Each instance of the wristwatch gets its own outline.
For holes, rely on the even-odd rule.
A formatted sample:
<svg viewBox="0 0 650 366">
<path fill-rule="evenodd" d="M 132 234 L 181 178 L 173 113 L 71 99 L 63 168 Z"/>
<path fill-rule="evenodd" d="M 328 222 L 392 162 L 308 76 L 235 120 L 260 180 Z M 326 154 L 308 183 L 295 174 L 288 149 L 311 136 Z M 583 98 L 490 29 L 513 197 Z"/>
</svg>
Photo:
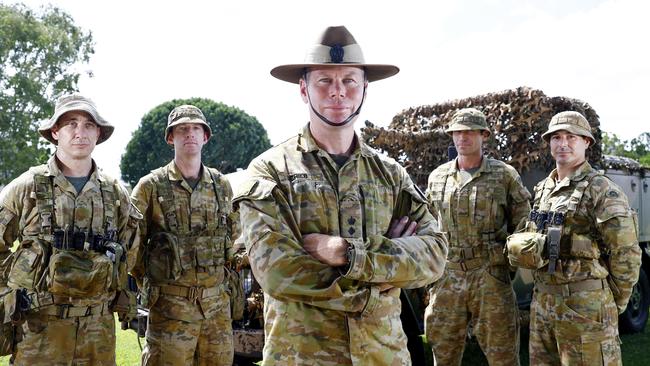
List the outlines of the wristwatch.
<svg viewBox="0 0 650 366">
<path fill-rule="evenodd" d="M 348 247 L 346 253 L 347 264 L 348 266 L 352 264 L 355 254 L 354 246 L 350 244 L 348 244 Z"/>
</svg>

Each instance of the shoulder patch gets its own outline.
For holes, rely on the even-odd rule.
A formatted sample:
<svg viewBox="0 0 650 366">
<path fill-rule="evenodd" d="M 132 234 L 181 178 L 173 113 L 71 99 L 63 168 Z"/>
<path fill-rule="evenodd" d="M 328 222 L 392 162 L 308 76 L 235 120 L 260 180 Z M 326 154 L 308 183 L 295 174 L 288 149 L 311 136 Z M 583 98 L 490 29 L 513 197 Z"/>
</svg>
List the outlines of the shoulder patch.
<svg viewBox="0 0 650 366">
<path fill-rule="evenodd" d="M 614 190 L 609 190 L 606 194 L 607 197 L 612 198 L 617 198 L 619 197 L 619 193 Z"/>
</svg>

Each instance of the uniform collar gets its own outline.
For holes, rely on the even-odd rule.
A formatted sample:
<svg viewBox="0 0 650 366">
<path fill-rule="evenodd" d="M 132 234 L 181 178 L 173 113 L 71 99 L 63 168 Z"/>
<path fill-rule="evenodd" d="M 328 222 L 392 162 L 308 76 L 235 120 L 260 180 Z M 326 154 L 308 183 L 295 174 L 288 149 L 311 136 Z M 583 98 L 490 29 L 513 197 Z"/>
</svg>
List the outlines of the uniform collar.
<svg viewBox="0 0 650 366">
<path fill-rule="evenodd" d="M 451 163 L 447 172 L 447 175 L 453 175 L 460 171 L 458 167 L 458 157 L 456 157 Z M 487 160 L 488 160 L 484 155 L 482 158 L 481 164 L 478 170 L 474 173 L 481 173 L 481 174 L 490 172 L 491 171 L 487 169 Z"/>
<path fill-rule="evenodd" d="M 322 151 L 323 154 L 328 154 L 327 152 L 318 146 L 309 128 L 309 123 L 304 126 L 298 135 L 297 146 L 297 150 L 304 152 L 309 152 Z M 354 139 L 356 141 L 355 148 L 350 157 L 352 157 L 360 153 L 363 157 L 369 157 L 374 154 L 373 150 L 362 141 L 355 132 Z"/>
<path fill-rule="evenodd" d="M 44 173 L 49 176 L 64 176 L 64 175 L 59 166 L 57 160 L 55 153 L 49 159 L 47 163 L 47 171 Z M 92 165 L 90 177 L 91 181 L 94 177 L 101 182 L 102 179 L 94 159 L 92 161 Z"/>
<path fill-rule="evenodd" d="M 92 167 L 88 182 L 84 186 L 81 192 L 77 192 L 73 185 L 68 181 L 60 168 L 55 154 L 50 157 L 47 163 L 47 171 L 43 174 L 53 177 L 54 184 L 75 195 L 91 189 L 99 190 L 100 184 L 104 179 L 100 173 L 94 160 L 92 160 Z"/>
<path fill-rule="evenodd" d="M 168 171 L 168 179 L 171 181 L 184 181 L 184 178 L 180 170 L 176 165 L 174 159 L 167 165 Z M 201 163 L 201 174 L 200 181 L 205 183 L 212 184 L 212 179 L 210 175 L 206 166 Z"/>
<path fill-rule="evenodd" d="M 569 181 L 576 182 L 581 181 L 587 177 L 594 170 L 589 163 L 585 161 L 573 172 L 562 181 L 571 182 Z M 557 169 L 553 169 L 549 176 L 549 178 L 556 182 L 557 176 Z"/>
</svg>

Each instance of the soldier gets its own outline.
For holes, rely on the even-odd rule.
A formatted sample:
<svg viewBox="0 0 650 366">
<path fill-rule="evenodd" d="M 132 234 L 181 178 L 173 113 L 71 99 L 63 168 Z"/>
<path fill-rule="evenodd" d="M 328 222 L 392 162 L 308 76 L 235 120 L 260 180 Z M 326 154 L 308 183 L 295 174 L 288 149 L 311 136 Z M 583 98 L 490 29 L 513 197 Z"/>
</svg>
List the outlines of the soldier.
<svg viewBox="0 0 650 366">
<path fill-rule="evenodd" d="M 180 105 L 170 112 L 165 133 L 165 141 L 174 147 L 174 159 L 167 165 L 157 169 L 141 179 L 133 190 L 132 199 L 144 216 L 140 228 L 142 247 L 133 273 L 144 296 L 144 306 L 150 308 L 146 338 L 147 343 L 142 356 L 142 365 L 231 365 L 233 361 L 233 350 L 230 302 L 224 268 L 232 246 L 233 230 L 230 216 L 232 193 L 230 184 L 219 171 L 202 164 L 201 151 L 213 133 L 200 109 L 191 105 Z"/>
<path fill-rule="evenodd" d="M 354 132 L 354 124 L 364 100 L 368 83 L 392 76 L 400 70 L 393 65 L 365 64 L 360 47 L 344 26 L 327 28 L 318 42 L 308 51 L 305 63 L 275 67 L 270 73 L 278 79 L 299 85 L 301 96 L 309 111 L 309 123 L 295 136 L 257 157 L 248 168 L 250 178 L 234 200 L 239 206 L 246 245 L 253 272 L 265 293 L 265 340 L 263 365 L 288 365 L 305 364 L 328 365 L 410 365 L 407 341 L 400 322 L 400 289 L 424 286 L 439 277 L 444 267 L 447 243 L 427 208 L 426 200 L 400 165 L 368 147 Z"/>
<path fill-rule="evenodd" d="M 595 142 L 587 119 L 578 112 L 562 112 L 552 117 L 548 129 L 542 136 L 549 144 L 557 168 L 545 179 L 536 185 L 534 203 L 524 232 L 515 234 L 508 238 L 508 253 L 511 264 L 533 269 L 535 286 L 530 315 L 530 362 L 534 365 L 571 365 L 575 364 L 596 365 L 621 365 L 621 358 L 618 331 L 618 314 L 624 311 L 639 273 L 641 254 L 637 239 L 636 213 L 631 210 L 624 192 L 604 175 L 592 168 L 585 158 L 586 149 Z"/>
<path fill-rule="evenodd" d="M 429 290 L 429 304 L 425 312 L 425 333 L 439 365 L 460 365 L 467 333 L 470 325 L 490 365 L 519 365 L 519 325 L 516 299 L 510 280 L 508 263 L 504 254 L 505 240 L 528 215 L 530 194 L 522 184 L 519 174 L 508 164 L 484 156 L 482 145 L 490 137 L 485 115 L 475 108 L 466 108 L 456 112 L 445 132 L 451 136 L 458 153 L 457 158 L 436 168 L 429 176 L 427 194 L 432 212 L 440 217 L 442 229 L 447 232 L 449 251 L 445 274 Z"/>
<path fill-rule="evenodd" d="M 14 355 L 14 365 L 67 365 L 74 364 L 115 365 L 115 324 L 113 312 L 118 293 L 126 299 L 127 269 L 126 255 L 137 247 L 137 222 L 142 216 L 131 203 L 127 192 L 117 181 L 99 170 L 91 156 L 95 146 L 107 140 L 115 128 L 101 117 L 92 101 L 80 95 L 73 94 L 61 97 L 56 103 L 54 115 L 39 128 L 40 134 L 56 146 L 56 151 L 46 164 L 33 167 L 9 184 L 0 195 L 0 256 L 4 261 L 0 287 L 7 286 L 13 291 L 4 298 L 4 308 L 11 310 L 4 315 L 17 324 Z M 20 243 L 12 256 L 9 251 L 16 239 Z"/>
</svg>

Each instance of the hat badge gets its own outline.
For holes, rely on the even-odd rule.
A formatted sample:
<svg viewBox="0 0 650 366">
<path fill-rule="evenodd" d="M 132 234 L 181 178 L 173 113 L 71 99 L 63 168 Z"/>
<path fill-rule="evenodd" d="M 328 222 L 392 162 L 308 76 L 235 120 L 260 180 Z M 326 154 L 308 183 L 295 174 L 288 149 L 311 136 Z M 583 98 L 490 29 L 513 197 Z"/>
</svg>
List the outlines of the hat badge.
<svg viewBox="0 0 650 366">
<path fill-rule="evenodd" d="M 330 54 L 331 62 L 336 63 L 343 63 L 344 51 L 343 47 L 339 44 L 334 44 L 336 45 L 332 46 L 329 52 Z"/>
</svg>

